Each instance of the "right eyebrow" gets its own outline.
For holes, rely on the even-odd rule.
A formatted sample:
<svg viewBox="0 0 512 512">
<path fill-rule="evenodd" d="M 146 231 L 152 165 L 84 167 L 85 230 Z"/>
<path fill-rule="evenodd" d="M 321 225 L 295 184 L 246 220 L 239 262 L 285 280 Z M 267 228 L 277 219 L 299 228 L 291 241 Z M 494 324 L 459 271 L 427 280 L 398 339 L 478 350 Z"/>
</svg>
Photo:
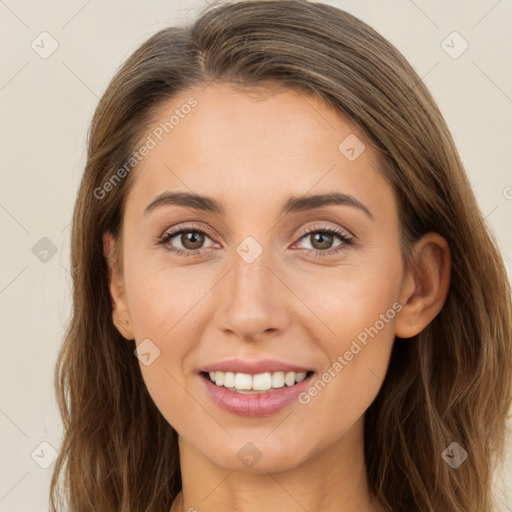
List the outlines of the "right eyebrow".
<svg viewBox="0 0 512 512">
<path fill-rule="evenodd" d="M 155 198 L 145 209 L 145 214 L 149 213 L 156 208 L 171 205 L 183 206 L 214 213 L 224 214 L 224 210 L 221 204 L 212 198 L 191 193 L 185 192 L 164 192 Z"/>
</svg>

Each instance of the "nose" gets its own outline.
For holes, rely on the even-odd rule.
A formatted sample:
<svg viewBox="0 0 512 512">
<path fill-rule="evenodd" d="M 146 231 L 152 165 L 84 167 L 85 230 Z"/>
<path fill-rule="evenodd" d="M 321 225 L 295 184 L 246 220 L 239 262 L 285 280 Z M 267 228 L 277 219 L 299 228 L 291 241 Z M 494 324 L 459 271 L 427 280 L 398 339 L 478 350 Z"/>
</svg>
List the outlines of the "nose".
<svg viewBox="0 0 512 512">
<path fill-rule="evenodd" d="M 216 316 L 218 325 L 224 332 L 231 332 L 245 340 L 253 340 L 270 333 L 278 334 L 286 329 L 290 321 L 289 306 L 290 291 L 283 282 L 278 266 L 269 249 L 265 248 L 254 261 L 245 257 L 243 252 L 234 251 L 231 261 L 231 268 L 224 278 L 223 283 L 219 291 L 219 305 Z"/>
</svg>

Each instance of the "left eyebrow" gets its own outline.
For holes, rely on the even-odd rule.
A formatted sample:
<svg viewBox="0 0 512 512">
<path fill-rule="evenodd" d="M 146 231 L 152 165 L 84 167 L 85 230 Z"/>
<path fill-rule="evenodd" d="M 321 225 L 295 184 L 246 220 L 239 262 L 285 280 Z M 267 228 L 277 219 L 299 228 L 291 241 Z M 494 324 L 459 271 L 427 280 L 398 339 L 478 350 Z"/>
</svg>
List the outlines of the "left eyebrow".
<svg viewBox="0 0 512 512">
<path fill-rule="evenodd" d="M 305 196 L 298 196 L 289 198 L 280 210 L 280 215 L 313 209 L 329 205 L 345 205 L 354 207 L 360 209 L 372 220 L 374 220 L 374 215 L 364 204 L 351 195 L 343 193 L 330 193 Z M 149 214 L 153 210 L 159 207 L 170 205 L 174 205 L 192 208 L 213 213 L 224 214 L 224 209 L 221 203 L 214 199 L 209 197 L 186 192 L 164 192 L 158 196 L 149 204 L 145 210 L 145 214 Z"/>
<path fill-rule="evenodd" d="M 372 220 L 374 220 L 374 214 L 364 204 L 351 195 L 343 193 L 330 193 L 328 194 L 323 194 L 304 196 L 292 197 L 285 203 L 281 210 L 280 214 L 302 211 L 317 208 L 328 205 L 345 205 L 355 207 L 361 210 Z"/>
</svg>

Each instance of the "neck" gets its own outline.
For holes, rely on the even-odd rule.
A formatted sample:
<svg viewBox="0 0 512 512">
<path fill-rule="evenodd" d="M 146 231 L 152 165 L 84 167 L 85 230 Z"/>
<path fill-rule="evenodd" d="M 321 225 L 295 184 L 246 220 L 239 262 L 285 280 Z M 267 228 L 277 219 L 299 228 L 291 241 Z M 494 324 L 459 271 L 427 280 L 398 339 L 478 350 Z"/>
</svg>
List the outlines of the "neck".
<svg viewBox="0 0 512 512">
<path fill-rule="evenodd" d="M 334 512 L 383 512 L 384 508 L 369 493 L 364 459 L 363 424 L 360 420 L 334 445 L 327 446 L 299 465 L 285 470 L 256 472 L 240 472 L 227 470 L 214 464 L 180 436 L 180 458 L 183 488 L 173 504 L 170 512 L 226 512 L 234 510 L 241 512 L 279 512 L 285 511 Z"/>
</svg>

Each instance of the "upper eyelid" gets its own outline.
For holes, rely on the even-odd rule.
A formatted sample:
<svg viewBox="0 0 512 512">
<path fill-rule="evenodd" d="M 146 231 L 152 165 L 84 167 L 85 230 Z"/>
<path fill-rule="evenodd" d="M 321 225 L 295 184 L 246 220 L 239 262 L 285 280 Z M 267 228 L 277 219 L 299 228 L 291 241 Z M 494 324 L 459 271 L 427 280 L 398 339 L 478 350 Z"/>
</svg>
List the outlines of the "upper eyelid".
<svg viewBox="0 0 512 512">
<path fill-rule="evenodd" d="M 346 229 L 340 226 L 319 225 L 317 226 L 310 226 L 299 231 L 298 235 L 301 239 L 305 235 L 310 234 L 316 232 L 329 231 L 339 236 L 344 236 L 347 238 L 355 239 L 356 237 L 353 235 Z M 319 221 L 322 222 L 327 222 L 325 221 Z"/>
<path fill-rule="evenodd" d="M 297 236 L 299 240 L 312 233 L 326 231 L 331 231 L 335 236 L 347 238 L 355 242 L 356 237 L 347 230 L 341 226 L 317 225 L 313 225 L 300 230 Z M 211 230 L 202 226 L 184 225 L 179 224 L 179 225 L 172 229 L 166 230 L 162 236 L 162 238 L 166 237 L 173 238 L 181 233 L 189 231 L 197 231 L 202 232 L 211 238 L 212 238 Z M 325 223 L 329 221 L 319 221 L 317 222 Z"/>
</svg>

